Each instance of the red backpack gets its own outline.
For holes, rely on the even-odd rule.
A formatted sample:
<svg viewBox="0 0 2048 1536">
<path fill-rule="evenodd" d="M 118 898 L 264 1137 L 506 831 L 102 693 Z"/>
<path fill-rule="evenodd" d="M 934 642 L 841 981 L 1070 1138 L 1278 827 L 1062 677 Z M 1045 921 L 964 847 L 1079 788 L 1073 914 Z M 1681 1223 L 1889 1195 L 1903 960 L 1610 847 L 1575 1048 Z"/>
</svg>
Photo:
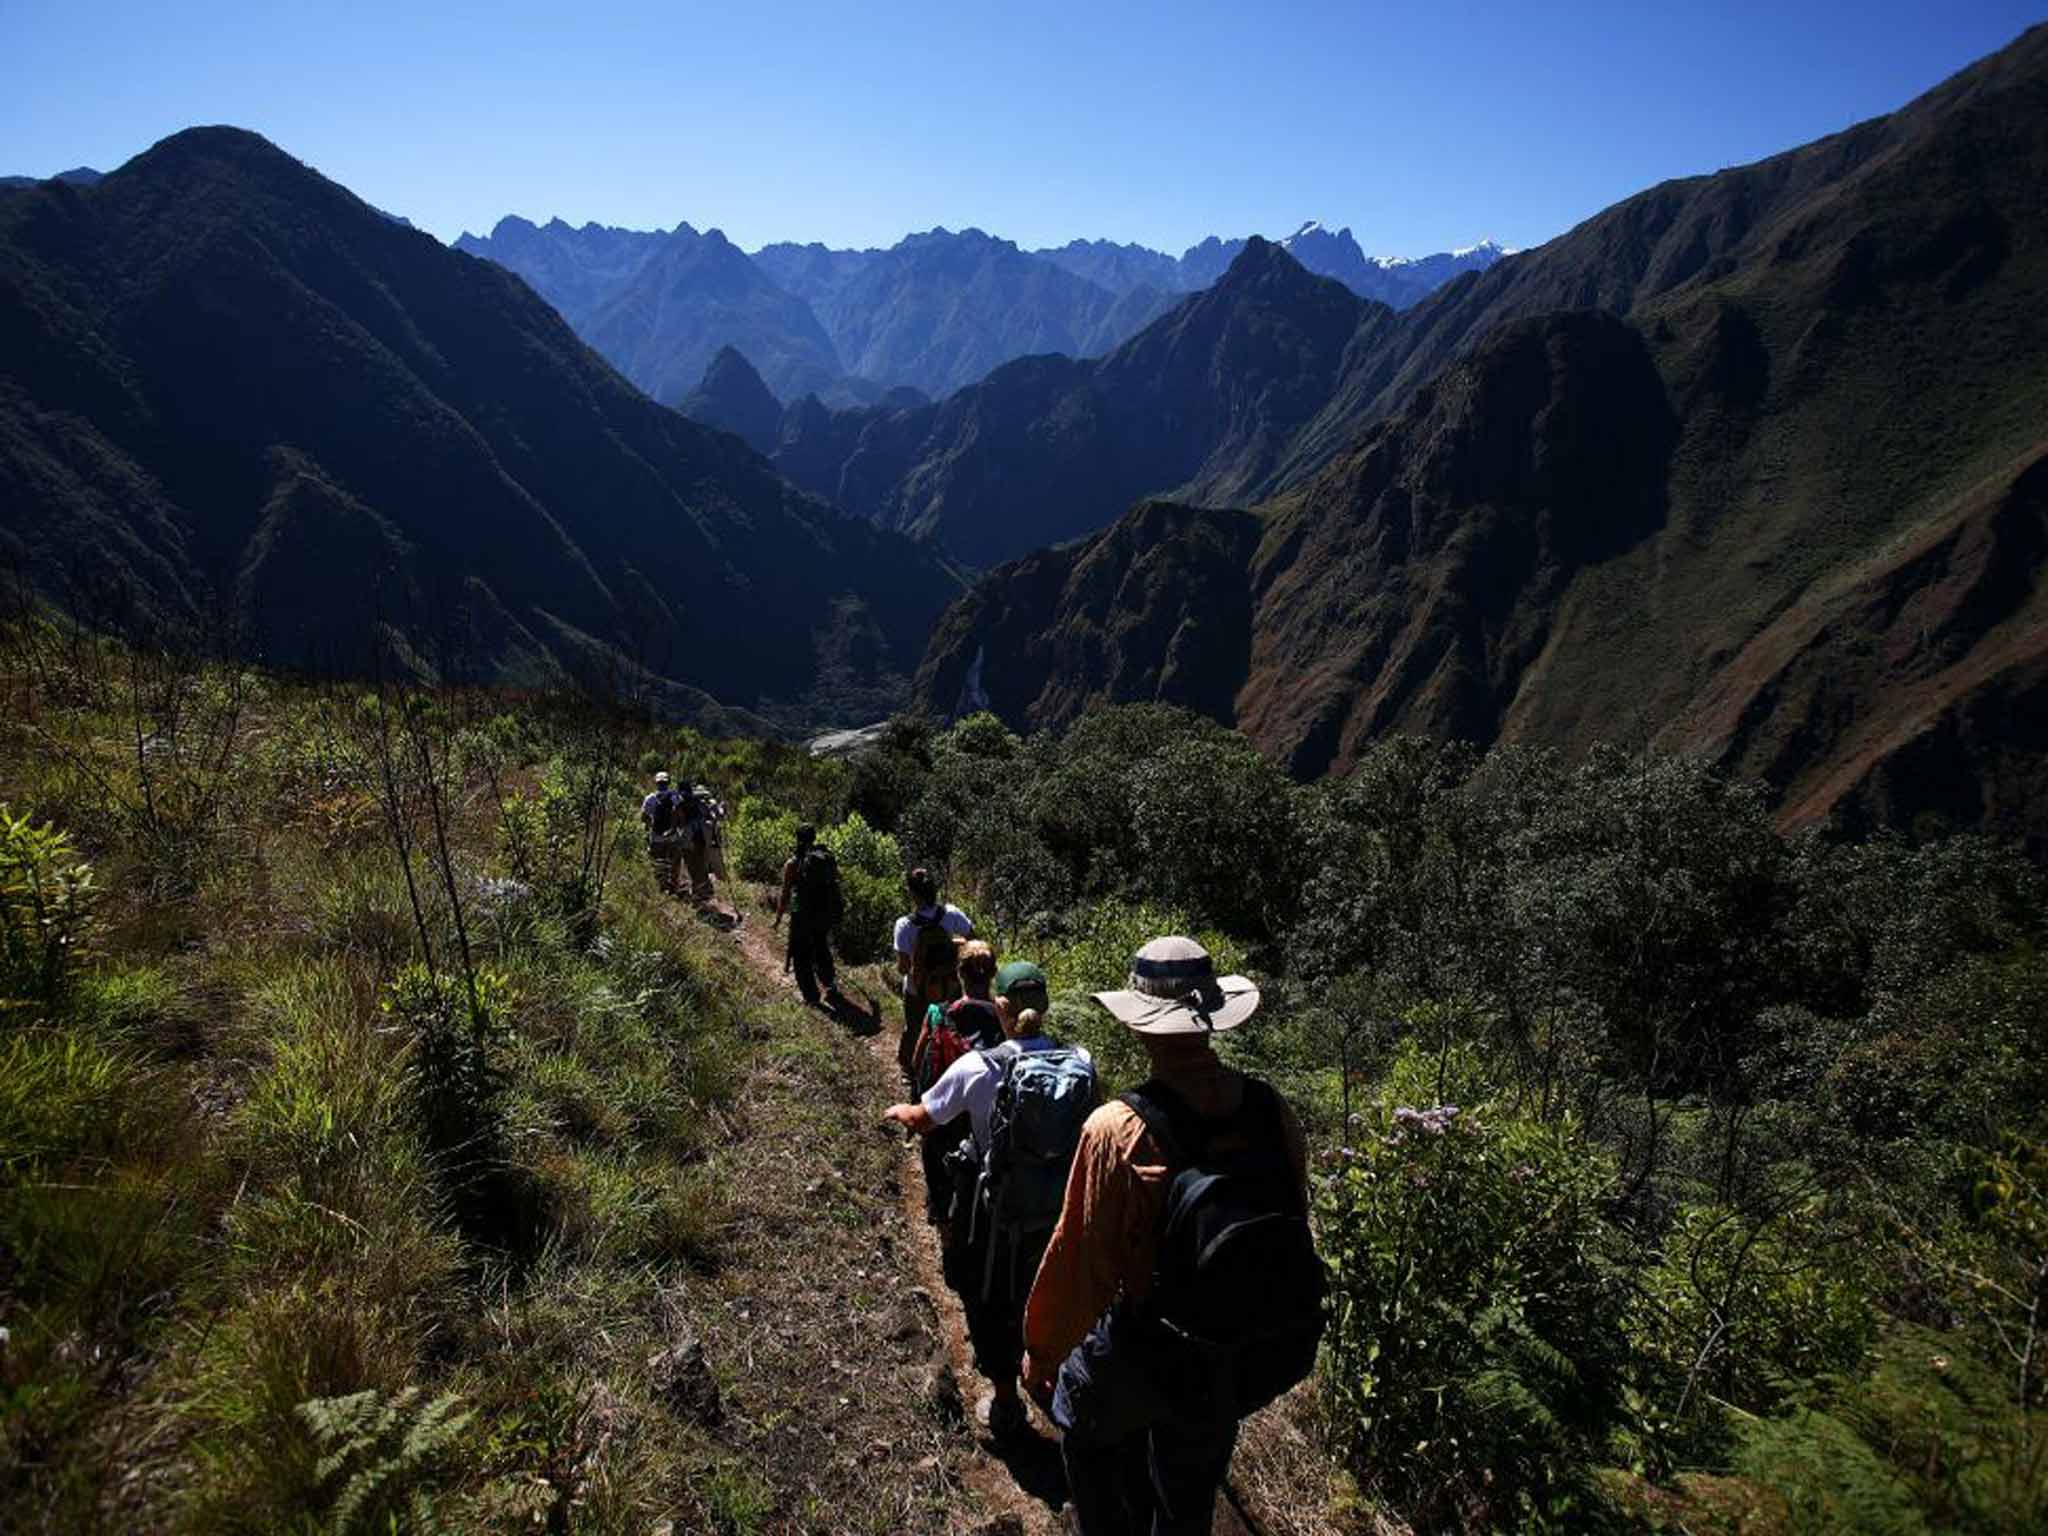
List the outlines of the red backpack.
<svg viewBox="0 0 2048 1536">
<path fill-rule="evenodd" d="M 943 1007 L 935 1003 L 928 1007 L 923 1034 L 911 1069 L 917 1095 L 927 1092 L 952 1063 L 971 1050 L 995 1046 L 1003 1039 L 1000 1018 L 992 1002 L 964 996 Z"/>
</svg>

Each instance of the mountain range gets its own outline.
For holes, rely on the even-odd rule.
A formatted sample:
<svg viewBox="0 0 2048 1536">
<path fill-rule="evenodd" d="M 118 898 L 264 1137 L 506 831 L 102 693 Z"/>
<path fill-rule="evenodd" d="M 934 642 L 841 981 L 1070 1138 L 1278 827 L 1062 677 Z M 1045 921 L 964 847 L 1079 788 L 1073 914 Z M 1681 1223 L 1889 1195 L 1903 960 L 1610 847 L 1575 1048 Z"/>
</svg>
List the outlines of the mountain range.
<svg viewBox="0 0 2048 1536">
<path fill-rule="evenodd" d="M 663 714 L 748 730 L 874 717 L 905 699 L 938 716 L 988 706 L 1022 729 L 1064 724 L 1095 700 L 1173 700 L 1235 724 L 1299 776 L 1343 771 L 1374 740 L 1396 730 L 1581 752 L 1606 741 L 1691 752 L 1778 786 L 1786 823 L 1974 823 L 2048 837 L 2048 32 L 2041 27 L 1897 112 L 1763 162 L 1649 188 L 1541 247 L 1488 260 L 1400 308 L 1306 267 L 1348 247 L 1320 231 L 1193 248 L 1189 291 L 1140 248 L 1066 247 L 1067 266 L 982 235 L 916 237 L 892 254 L 781 247 L 762 264 L 714 233 L 524 227 L 532 284 L 402 226 L 248 133 L 190 129 L 89 185 L 58 179 L 0 190 L 0 556 L 52 597 L 126 624 L 225 612 L 267 660 L 339 671 L 380 664 L 516 684 L 629 680 Z M 707 290 L 726 314 L 786 336 L 779 372 L 842 348 L 799 287 L 900 305 L 918 357 L 965 357 L 974 334 L 935 350 L 934 310 L 890 272 L 945 290 L 1003 292 L 1019 326 L 1072 283 L 1166 307 L 1101 356 L 1023 355 L 935 401 L 909 389 L 839 406 L 810 392 L 785 405 L 747 349 L 688 318 Z M 659 386 L 684 412 L 651 400 L 571 330 L 568 311 L 703 357 Z M 994 567 L 963 594 L 952 558 Z"/>
<path fill-rule="evenodd" d="M 1323 409 L 1342 376 L 1347 350 L 1363 326 L 1392 324 L 1393 311 L 1357 297 L 1340 283 L 1309 274 L 1279 246 L 1254 238 L 1216 285 L 1187 297 L 1131 339 L 1098 360 L 1046 355 L 1015 360 L 938 403 L 829 411 L 813 399 L 786 408 L 769 449 L 772 464 L 799 484 L 886 527 L 934 538 L 962 560 L 982 566 L 1099 529 L 1140 497 L 1170 492 L 1227 505 L 1267 486 L 1297 430 Z M 708 381 L 690 408 L 704 420 L 730 423 L 751 407 L 723 400 L 712 385 L 757 402 L 759 393 L 729 368 L 720 381 Z"/>
<path fill-rule="evenodd" d="M 888 249 L 834 250 L 819 244 L 773 244 L 746 256 L 715 230 L 637 231 L 506 217 L 486 236 L 463 233 L 455 248 L 499 263 L 518 273 L 630 379 L 663 403 L 677 404 L 694 391 L 720 348 L 730 345 L 745 357 L 779 401 L 795 402 L 812 393 L 829 407 L 876 404 L 891 388 L 941 398 L 978 381 L 1007 361 L 1053 353 L 1085 358 L 1108 352 L 1190 293 L 1210 286 L 1247 242 L 1211 238 L 1176 259 L 1141 247 L 1079 241 L 1058 249 L 1028 251 L 977 229 L 912 233 Z M 1401 307 L 1465 270 L 1484 270 L 1503 253 L 1492 243 L 1412 261 L 1367 259 L 1347 229 L 1335 235 L 1307 223 L 1283 244 L 1310 270 L 1334 276 L 1364 295 Z"/>
<path fill-rule="evenodd" d="M 267 662 L 344 673 L 379 664 L 529 687 L 568 683 L 632 691 L 661 713 L 741 729 L 885 709 L 898 702 L 932 620 L 958 585 L 928 548 L 846 517 L 794 488 L 737 440 L 651 402 L 587 347 L 523 281 L 401 226 L 253 134 L 208 127 L 172 136 L 91 186 L 57 180 L 0 191 L 0 559 L 91 619 L 133 629 L 157 621 L 226 620 Z"/>
<path fill-rule="evenodd" d="M 1146 501 L 1098 534 L 994 569 L 943 619 L 917 676 L 917 700 L 938 714 L 986 703 L 1019 727 L 1058 726 L 1095 699 L 1182 701 L 1238 725 L 1297 775 L 1342 771 L 1373 738 L 1396 731 L 1583 750 L 1598 741 L 1649 743 L 1698 755 L 1780 786 L 1788 825 L 1834 814 L 1853 824 L 1989 823 L 2048 843 L 2048 27 L 2039 28 L 1900 111 L 1758 164 L 1653 187 L 1546 245 L 1454 282 L 1404 313 L 1365 312 L 1325 402 L 1253 485 L 1278 489 L 1249 511 Z M 1054 486 L 1064 469 L 1008 467 Z"/>
</svg>

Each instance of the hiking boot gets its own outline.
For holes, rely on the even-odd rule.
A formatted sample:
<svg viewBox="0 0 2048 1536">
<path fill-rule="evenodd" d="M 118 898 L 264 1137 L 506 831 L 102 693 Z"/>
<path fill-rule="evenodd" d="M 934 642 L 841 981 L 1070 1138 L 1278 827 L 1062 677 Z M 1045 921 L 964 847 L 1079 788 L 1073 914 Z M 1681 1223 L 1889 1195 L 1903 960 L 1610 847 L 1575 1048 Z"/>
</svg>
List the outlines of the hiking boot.
<svg viewBox="0 0 2048 1536">
<path fill-rule="evenodd" d="M 1015 1439 L 1023 1433 L 1027 1426 L 1027 1416 L 1020 1397 L 1012 1395 L 1000 1396 L 992 1391 L 983 1395 L 977 1402 L 975 1413 L 976 1422 L 995 1442 L 1002 1443 Z"/>
</svg>

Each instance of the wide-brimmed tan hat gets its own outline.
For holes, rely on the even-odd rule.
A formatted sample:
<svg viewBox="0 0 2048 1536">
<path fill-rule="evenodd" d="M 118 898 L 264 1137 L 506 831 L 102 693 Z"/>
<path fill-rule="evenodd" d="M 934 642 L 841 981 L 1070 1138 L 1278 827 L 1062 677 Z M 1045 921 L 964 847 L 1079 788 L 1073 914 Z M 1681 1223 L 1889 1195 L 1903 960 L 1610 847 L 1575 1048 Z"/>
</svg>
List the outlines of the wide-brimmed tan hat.
<svg viewBox="0 0 2048 1536">
<path fill-rule="evenodd" d="M 1198 942 L 1180 935 L 1151 939 L 1135 955 L 1127 989 L 1093 994 L 1095 1001 L 1126 1026 L 1143 1035 L 1204 1034 L 1231 1029 L 1248 1019 L 1260 1005 L 1260 992 L 1254 983 L 1242 975 L 1216 976 L 1211 956 Z"/>
</svg>

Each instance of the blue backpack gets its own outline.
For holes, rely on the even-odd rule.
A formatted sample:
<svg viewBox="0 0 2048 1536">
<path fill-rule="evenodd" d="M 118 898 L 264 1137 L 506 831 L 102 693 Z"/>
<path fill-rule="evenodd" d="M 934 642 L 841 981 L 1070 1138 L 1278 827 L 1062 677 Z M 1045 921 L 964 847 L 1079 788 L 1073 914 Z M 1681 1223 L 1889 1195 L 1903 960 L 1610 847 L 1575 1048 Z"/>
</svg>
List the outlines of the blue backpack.
<svg viewBox="0 0 2048 1536">
<path fill-rule="evenodd" d="M 984 1276 L 984 1300 L 991 1296 L 996 1252 L 1007 1240 L 1013 1263 L 1026 1238 L 1051 1231 L 1062 1209 L 1068 1175 L 1084 1124 L 1097 1102 L 1095 1067 L 1085 1054 L 1068 1046 L 1026 1052 L 1014 1039 L 983 1053 L 1002 1073 L 990 1117 L 989 1144 L 983 1154 L 975 1191 L 974 1222 L 989 1221 L 992 1234 Z"/>
</svg>

